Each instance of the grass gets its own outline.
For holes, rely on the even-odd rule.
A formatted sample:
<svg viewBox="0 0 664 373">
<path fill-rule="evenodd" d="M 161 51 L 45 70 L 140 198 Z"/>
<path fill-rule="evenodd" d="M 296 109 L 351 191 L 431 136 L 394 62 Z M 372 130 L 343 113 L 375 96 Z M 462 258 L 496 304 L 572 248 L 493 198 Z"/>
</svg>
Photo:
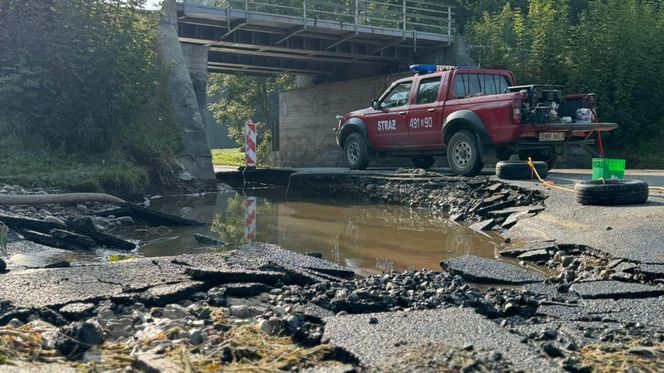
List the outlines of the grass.
<svg viewBox="0 0 664 373">
<path fill-rule="evenodd" d="M 329 345 L 321 345 L 309 348 L 298 346 L 288 337 L 269 336 L 253 325 L 233 326 L 230 330 L 210 334 L 202 345 L 193 346 L 185 342 L 166 348 L 162 358 L 181 367 L 182 372 L 266 372 L 295 371 L 314 366 L 324 366 L 332 363 L 324 360 L 332 349 Z M 136 350 L 144 350 L 137 344 L 149 345 L 152 340 L 136 342 L 130 339 L 119 343 L 105 343 L 101 348 L 103 359 L 98 364 L 94 361 L 80 364 L 79 370 L 88 372 L 129 369 L 135 361 L 134 354 Z M 220 308 L 214 308 L 211 315 L 211 320 L 216 323 L 229 324 L 224 310 Z M 168 330 L 155 336 L 153 340 L 163 340 L 167 338 Z"/>
<path fill-rule="evenodd" d="M 41 152 L 27 153 L 9 152 L 5 151 L 0 153 L 0 183 L 15 184 L 27 187 L 50 187 L 59 188 L 69 191 L 99 192 L 103 191 L 124 196 L 137 195 L 149 184 L 149 178 L 147 170 L 133 163 L 126 161 L 120 154 L 110 154 L 84 158 L 80 158 L 59 154 Z"/>
<path fill-rule="evenodd" d="M 617 346 L 588 345 L 581 348 L 580 353 L 584 365 L 591 367 L 592 371 L 603 373 L 614 373 L 630 371 L 645 372 L 661 372 L 664 368 L 664 359 L 661 358 L 664 356 L 664 344 L 658 343 L 653 346 L 644 348 L 652 355 L 636 354 L 631 352 L 629 345 Z M 632 344 L 636 347 L 639 345 L 636 341 Z"/>
<path fill-rule="evenodd" d="M 245 163 L 245 157 L 244 152 L 237 148 L 232 148 L 228 149 L 211 149 L 213 165 L 236 166 L 243 166 Z"/>
</svg>

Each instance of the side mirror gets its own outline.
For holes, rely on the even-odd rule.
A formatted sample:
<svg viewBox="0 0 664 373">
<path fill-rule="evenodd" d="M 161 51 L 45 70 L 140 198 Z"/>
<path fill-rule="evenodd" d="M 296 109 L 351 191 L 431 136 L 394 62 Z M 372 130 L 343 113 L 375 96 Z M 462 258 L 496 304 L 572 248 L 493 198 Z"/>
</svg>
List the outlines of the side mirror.
<svg viewBox="0 0 664 373">
<path fill-rule="evenodd" d="M 381 106 L 379 101 L 375 99 L 371 101 L 371 107 L 375 110 L 381 110 Z"/>
</svg>

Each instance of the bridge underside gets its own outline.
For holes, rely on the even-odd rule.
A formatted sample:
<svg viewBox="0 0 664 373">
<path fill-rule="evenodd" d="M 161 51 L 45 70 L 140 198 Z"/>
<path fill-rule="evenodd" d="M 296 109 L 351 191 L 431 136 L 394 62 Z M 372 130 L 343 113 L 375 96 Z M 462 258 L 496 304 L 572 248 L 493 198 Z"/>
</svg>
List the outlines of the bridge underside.
<svg viewBox="0 0 664 373">
<path fill-rule="evenodd" d="M 451 28 L 448 23 L 442 27 L 447 33 L 439 33 L 347 23 L 306 17 L 306 13 L 302 16 L 274 14 L 246 9 L 220 8 L 185 3 L 178 5 L 178 31 L 181 43 L 207 46 L 209 51 L 208 60 L 208 71 L 223 73 L 244 73 L 256 75 L 271 75 L 277 73 L 292 73 L 330 76 L 343 73 L 349 65 L 367 65 L 378 74 L 399 70 L 418 57 L 447 47 L 452 43 Z M 451 11 L 448 16 L 451 20 Z"/>
</svg>

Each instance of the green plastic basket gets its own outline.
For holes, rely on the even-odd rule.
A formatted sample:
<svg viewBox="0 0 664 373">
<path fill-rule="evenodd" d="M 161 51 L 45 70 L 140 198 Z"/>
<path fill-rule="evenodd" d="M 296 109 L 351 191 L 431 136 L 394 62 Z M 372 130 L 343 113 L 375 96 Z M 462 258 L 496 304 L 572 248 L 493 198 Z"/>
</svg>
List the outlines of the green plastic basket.
<svg viewBox="0 0 664 373">
<path fill-rule="evenodd" d="M 593 180 L 598 180 L 602 179 L 607 180 L 617 179 L 620 180 L 624 179 L 625 165 L 626 161 L 622 159 L 596 158 L 592 158 L 592 168 L 593 172 L 592 177 Z"/>
</svg>

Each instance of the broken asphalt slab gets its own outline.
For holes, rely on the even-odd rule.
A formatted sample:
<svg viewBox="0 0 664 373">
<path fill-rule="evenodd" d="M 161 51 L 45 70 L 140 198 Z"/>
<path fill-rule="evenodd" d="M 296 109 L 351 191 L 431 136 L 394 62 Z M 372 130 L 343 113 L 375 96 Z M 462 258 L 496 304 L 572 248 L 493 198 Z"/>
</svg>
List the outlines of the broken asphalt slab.
<svg viewBox="0 0 664 373">
<path fill-rule="evenodd" d="M 235 261 L 243 265 L 268 270 L 271 266 L 275 266 L 289 270 L 293 270 L 298 274 L 306 277 L 310 277 L 313 283 L 322 279 L 334 280 L 336 278 L 351 279 L 355 274 L 353 271 L 346 267 L 318 258 L 283 249 L 276 245 L 263 243 L 253 243 L 255 244 L 245 246 L 231 253 L 229 257 L 229 261 Z"/>
<path fill-rule="evenodd" d="M 359 359 L 360 363 L 368 367 L 401 365 L 397 362 L 407 353 L 427 345 L 447 346 L 461 348 L 471 345 L 475 348 L 496 351 L 512 363 L 515 370 L 535 372 L 555 372 L 560 370 L 553 361 L 543 358 L 540 352 L 521 342 L 522 337 L 510 333 L 493 322 L 468 309 L 450 309 L 337 316 L 325 319 L 326 325 L 323 340 L 344 350 Z"/>
<path fill-rule="evenodd" d="M 660 297 L 658 298 L 636 299 L 621 299 L 617 300 L 607 299 L 588 299 L 582 300 L 575 304 L 563 305 L 543 305 L 538 307 L 537 314 L 557 319 L 569 321 L 609 321 L 625 323 L 639 323 L 646 326 L 660 328 L 664 328 L 664 318 L 661 317 L 664 313 L 664 298 Z"/>
<path fill-rule="evenodd" d="M 459 275 L 468 281 L 478 283 L 511 284 L 521 284 L 541 282 L 545 280 L 545 276 L 539 273 L 531 272 L 516 266 L 502 262 L 470 255 L 467 255 L 442 261 L 440 264 L 443 269 L 455 275 Z"/>
<path fill-rule="evenodd" d="M 278 284 L 291 284 L 301 276 L 314 283 L 319 270 L 326 279 L 341 279 L 330 274 L 335 273 L 349 277 L 353 272 L 338 265 L 305 255 L 291 252 L 274 245 L 253 243 L 230 253 L 191 254 L 169 257 L 143 258 L 110 263 L 62 268 L 13 271 L 3 275 L 0 284 L 0 300 L 8 301 L 16 308 L 61 307 L 71 303 L 92 303 L 107 299 L 123 302 L 134 302 L 139 301 L 149 304 L 158 304 L 175 301 L 201 290 L 226 283 L 251 282 L 274 286 Z"/>
<path fill-rule="evenodd" d="M 129 261 L 106 264 L 53 269 L 45 269 L 11 272 L 3 276 L 0 285 L 0 300 L 10 301 L 15 307 L 33 308 L 51 306 L 59 306 L 76 302 L 86 302 L 119 297 L 123 294 L 137 293 L 144 289 L 163 284 L 190 281 L 189 277 L 184 275 L 183 270 L 178 271 L 175 267 L 166 269 L 153 264 L 148 260 Z"/>
<path fill-rule="evenodd" d="M 499 252 L 501 256 L 513 257 L 515 258 L 521 255 L 534 251 L 546 250 L 547 252 L 554 253 L 557 249 L 556 242 L 552 240 L 550 241 L 542 241 L 530 243 L 522 247 L 518 248 L 512 248 L 505 250 Z"/>
<path fill-rule="evenodd" d="M 594 281 L 574 283 L 569 290 L 575 292 L 583 298 L 589 299 L 600 298 L 622 299 L 631 298 L 641 298 L 656 297 L 664 295 L 664 288 L 642 284 L 635 283 L 631 283 L 609 280 L 607 281 L 604 280 L 600 281 Z"/>
</svg>

